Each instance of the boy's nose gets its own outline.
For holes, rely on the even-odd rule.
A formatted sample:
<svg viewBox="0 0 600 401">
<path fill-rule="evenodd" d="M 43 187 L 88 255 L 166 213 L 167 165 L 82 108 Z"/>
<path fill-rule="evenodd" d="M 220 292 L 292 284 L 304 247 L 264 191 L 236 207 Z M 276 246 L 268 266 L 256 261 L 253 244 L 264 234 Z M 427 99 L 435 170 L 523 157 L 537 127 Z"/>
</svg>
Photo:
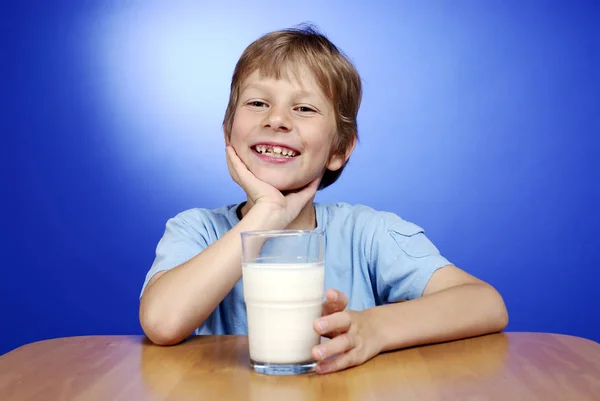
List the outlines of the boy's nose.
<svg viewBox="0 0 600 401">
<path fill-rule="evenodd" d="M 289 132 L 292 128 L 292 124 L 291 119 L 288 113 L 280 108 L 272 107 L 270 111 L 266 117 L 263 123 L 263 128 L 270 129 L 277 132 Z"/>
</svg>

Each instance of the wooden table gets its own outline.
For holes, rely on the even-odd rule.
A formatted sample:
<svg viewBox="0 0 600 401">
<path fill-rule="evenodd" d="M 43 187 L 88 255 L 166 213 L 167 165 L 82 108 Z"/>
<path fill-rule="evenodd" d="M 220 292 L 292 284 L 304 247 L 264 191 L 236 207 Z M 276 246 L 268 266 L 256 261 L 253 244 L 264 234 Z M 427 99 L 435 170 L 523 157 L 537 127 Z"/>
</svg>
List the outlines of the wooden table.
<svg viewBox="0 0 600 401">
<path fill-rule="evenodd" d="M 600 400 L 600 344 L 586 339 L 562 335 L 527 333 L 500 333 L 476 338 L 385 353 L 358 367 L 334 374 L 275 377 L 256 374 L 249 369 L 247 336 L 199 336 L 173 347 L 154 346 L 141 336 L 112 336 L 63 338 L 28 344 L 0 357 L 0 400 L 12 401 L 29 400 L 124 400 L 131 401 L 158 400 L 254 400 L 258 401 L 339 400 L 545 400 Z"/>
</svg>

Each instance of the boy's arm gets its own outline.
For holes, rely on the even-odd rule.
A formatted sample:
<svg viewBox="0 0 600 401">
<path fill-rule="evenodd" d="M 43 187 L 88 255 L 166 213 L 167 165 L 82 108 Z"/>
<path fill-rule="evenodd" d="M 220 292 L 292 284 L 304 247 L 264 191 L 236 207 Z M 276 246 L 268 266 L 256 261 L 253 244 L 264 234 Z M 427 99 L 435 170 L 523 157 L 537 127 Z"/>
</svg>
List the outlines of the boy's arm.
<svg viewBox="0 0 600 401">
<path fill-rule="evenodd" d="M 317 373 L 327 373 L 340 370 L 363 363 L 381 352 L 419 345 L 448 341 L 496 332 L 503 330 L 508 322 L 508 315 L 503 299 L 493 287 L 452 265 L 448 265 L 437 270 L 430 279 L 424 291 L 423 296 L 409 301 L 375 307 L 359 312 L 344 309 L 348 301 L 343 293 L 331 294 L 339 305 L 338 312 L 323 317 L 315 321 L 315 330 L 325 336 L 333 337 L 331 341 L 316 347 L 313 351 L 313 357 L 319 361 Z"/>
<path fill-rule="evenodd" d="M 241 245 L 240 234 L 244 231 L 262 229 L 276 229 L 283 228 L 274 210 L 262 205 L 257 205 L 248 212 L 244 219 L 218 240 L 190 260 L 170 270 L 157 273 L 149 282 L 141 298 L 139 316 L 142 328 L 152 342 L 162 345 L 177 344 L 191 334 L 210 314 L 239 280 L 242 274 L 241 265 Z"/>
<path fill-rule="evenodd" d="M 381 352 L 418 345 L 448 341 L 496 332 L 503 330 L 508 322 L 508 315 L 502 296 L 491 286 L 454 266 L 450 265 L 436 271 L 429 280 L 422 297 L 406 302 L 382 306 L 365 311 L 369 321 L 379 333 Z"/>
<path fill-rule="evenodd" d="M 273 229 L 284 229 L 296 218 L 305 205 L 313 200 L 320 181 L 315 180 L 301 190 L 284 196 L 275 188 L 257 179 L 246 167 L 232 148 L 227 148 L 227 161 L 232 178 L 244 189 L 252 206 L 242 220 L 225 235 L 188 261 L 170 270 L 156 274 L 145 288 L 140 301 L 139 317 L 142 328 L 150 340 L 157 344 L 166 345 L 176 344 L 184 339 L 200 326 L 240 279 L 242 275 L 241 262 L 241 242 L 240 235 L 242 231 Z"/>
</svg>

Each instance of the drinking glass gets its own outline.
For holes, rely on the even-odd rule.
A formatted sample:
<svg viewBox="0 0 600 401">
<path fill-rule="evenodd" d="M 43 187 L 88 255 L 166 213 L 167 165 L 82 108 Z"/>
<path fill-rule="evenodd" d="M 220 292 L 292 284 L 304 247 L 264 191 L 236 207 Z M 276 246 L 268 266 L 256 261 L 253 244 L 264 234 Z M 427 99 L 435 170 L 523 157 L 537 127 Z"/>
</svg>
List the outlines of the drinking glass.
<svg viewBox="0 0 600 401">
<path fill-rule="evenodd" d="M 313 322 L 321 316 L 324 290 L 324 234 L 322 230 L 264 230 L 242 232 L 242 259 L 244 296 L 247 312 L 250 361 L 251 367 L 258 373 L 274 375 L 293 375 L 314 371 L 316 363 L 311 356 L 312 348 L 320 342 L 320 335 L 313 330 Z"/>
</svg>

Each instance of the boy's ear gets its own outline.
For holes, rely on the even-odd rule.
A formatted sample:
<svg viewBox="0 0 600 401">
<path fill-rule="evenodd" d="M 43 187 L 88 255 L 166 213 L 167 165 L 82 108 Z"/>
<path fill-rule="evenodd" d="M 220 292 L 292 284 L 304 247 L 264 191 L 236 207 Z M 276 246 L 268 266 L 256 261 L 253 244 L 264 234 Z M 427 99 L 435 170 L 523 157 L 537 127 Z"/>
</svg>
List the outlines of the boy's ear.
<svg viewBox="0 0 600 401">
<path fill-rule="evenodd" d="M 336 171 L 343 167 L 350 157 L 356 145 L 356 137 L 353 137 L 351 141 L 347 146 L 345 154 L 333 154 L 330 158 L 326 168 L 331 171 Z"/>
</svg>

